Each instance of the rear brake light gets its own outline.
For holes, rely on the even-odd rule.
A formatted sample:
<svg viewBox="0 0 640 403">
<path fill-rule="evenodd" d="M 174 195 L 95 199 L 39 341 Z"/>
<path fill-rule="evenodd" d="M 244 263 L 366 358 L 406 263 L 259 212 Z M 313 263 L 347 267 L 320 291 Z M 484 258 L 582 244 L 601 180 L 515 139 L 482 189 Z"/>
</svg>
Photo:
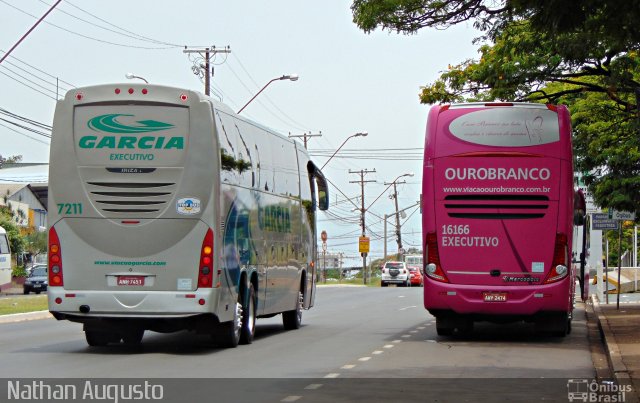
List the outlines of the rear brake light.
<svg viewBox="0 0 640 403">
<path fill-rule="evenodd" d="M 49 265 L 48 275 L 49 277 L 49 286 L 64 286 L 63 277 L 60 242 L 55 229 L 53 226 L 49 231 L 48 245 Z"/>
<path fill-rule="evenodd" d="M 503 102 L 493 102 L 491 103 L 485 103 L 484 105 L 487 107 L 507 107 L 515 105 L 513 103 Z"/>
<path fill-rule="evenodd" d="M 199 288 L 211 288 L 213 285 L 213 233 L 211 229 L 208 229 L 203 241 L 201 251 L 199 264 L 198 285 Z"/>
<path fill-rule="evenodd" d="M 448 283 L 449 281 L 441 267 L 438 250 L 437 243 L 437 237 L 435 231 L 427 234 L 426 240 L 427 258 L 427 263 L 425 271 L 426 275 L 430 278 L 437 281 L 444 282 Z"/>
<path fill-rule="evenodd" d="M 552 283 L 561 280 L 567 276 L 569 271 L 568 268 L 569 261 L 568 250 L 568 240 L 565 234 L 557 233 L 555 241 L 554 254 L 551 269 L 544 282 L 546 284 Z"/>
</svg>

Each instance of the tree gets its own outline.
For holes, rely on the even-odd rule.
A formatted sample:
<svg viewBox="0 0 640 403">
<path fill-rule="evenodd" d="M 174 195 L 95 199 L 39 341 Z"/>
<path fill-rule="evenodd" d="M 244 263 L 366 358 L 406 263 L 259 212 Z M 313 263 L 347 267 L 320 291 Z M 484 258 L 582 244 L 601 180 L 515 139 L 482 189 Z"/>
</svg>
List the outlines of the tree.
<svg viewBox="0 0 640 403">
<path fill-rule="evenodd" d="M 451 102 L 497 100 L 566 103 L 572 111 L 578 169 L 585 173 L 585 181 L 601 206 L 640 211 L 640 162 L 638 129 L 640 86 L 640 0 L 582 0 L 569 3 L 552 0 L 542 2 L 531 0 L 492 1 L 432 0 L 354 0 L 352 7 L 356 24 L 367 33 L 379 26 L 383 29 L 409 34 L 426 27 L 443 28 L 467 21 L 474 21 L 474 26 L 484 32 L 475 42 L 480 44 L 478 60 L 470 59 L 448 67 L 436 81 L 421 88 L 420 101 L 425 104 Z"/>
<path fill-rule="evenodd" d="M 37 256 L 48 251 L 48 241 L 46 232 L 36 231 L 38 230 L 33 230 L 26 236 L 25 243 L 25 251 L 31 255 L 31 259 L 35 262 Z"/>
<path fill-rule="evenodd" d="M 12 164 L 13 163 L 18 163 L 23 160 L 21 159 L 24 158 L 20 155 L 15 155 L 4 158 L 0 153 L 0 167 L 6 163 Z"/>
<path fill-rule="evenodd" d="M 17 256 L 23 252 L 25 247 L 25 239 L 21 234 L 19 228 L 14 224 L 11 213 L 6 206 L 2 206 L 0 209 L 0 226 L 6 230 L 10 245 L 12 254 Z"/>
</svg>

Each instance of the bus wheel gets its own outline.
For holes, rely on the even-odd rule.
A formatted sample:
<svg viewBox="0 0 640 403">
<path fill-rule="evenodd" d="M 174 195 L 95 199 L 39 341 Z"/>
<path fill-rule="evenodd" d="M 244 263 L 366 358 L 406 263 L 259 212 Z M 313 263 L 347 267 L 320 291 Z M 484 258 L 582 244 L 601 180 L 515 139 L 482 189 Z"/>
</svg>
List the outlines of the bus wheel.
<svg viewBox="0 0 640 403">
<path fill-rule="evenodd" d="M 134 330 L 123 333 L 122 338 L 123 341 L 125 345 L 133 346 L 138 345 L 140 344 L 143 338 L 144 333 L 144 329 L 134 329 Z"/>
<path fill-rule="evenodd" d="M 449 317 L 436 317 L 436 331 L 439 336 L 450 336 L 453 334 L 455 327 L 454 321 Z"/>
<path fill-rule="evenodd" d="M 556 337 L 564 337 L 571 332 L 571 321 L 567 312 L 559 314 L 553 316 L 553 325 L 554 329 L 551 334 Z"/>
<path fill-rule="evenodd" d="M 216 331 L 213 336 L 216 343 L 223 347 L 230 348 L 235 348 L 239 344 L 242 326 L 242 306 L 240 302 L 236 302 L 234 310 L 234 316 L 233 320 L 222 324 L 220 326 Z"/>
<path fill-rule="evenodd" d="M 297 305 L 295 310 L 287 311 L 282 314 L 284 328 L 287 330 L 299 329 L 301 324 L 302 318 L 302 311 L 304 298 L 303 293 L 299 290 Z"/>
<path fill-rule="evenodd" d="M 105 346 L 109 343 L 110 339 L 110 335 L 108 332 L 104 332 L 89 330 L 85 330 L 85 335 L 86 341 L 88 345 L 93 347 L 100 346 Z"/>
<path fill-rule="evenodd" d="M 256 309 L 256 301 L 254 288 L 253 284 L 250 284 L 247 292 L 248 295 L 243 298 L 244 302 L 241 333 L 240 340 L 240 344 L 251 344 L 253 341 L 255 333 Z"/>
</svg>

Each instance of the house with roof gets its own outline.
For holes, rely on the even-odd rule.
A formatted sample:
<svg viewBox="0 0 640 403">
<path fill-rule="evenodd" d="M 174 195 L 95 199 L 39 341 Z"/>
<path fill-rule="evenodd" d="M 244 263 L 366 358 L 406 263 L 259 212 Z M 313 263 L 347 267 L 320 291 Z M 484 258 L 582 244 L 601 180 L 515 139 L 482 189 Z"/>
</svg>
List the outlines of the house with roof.
<svg viewBox="0 0 640 403">
<path fill-rule="evenodd" d="M 0 183 L 0 206 L 8 206 L 14 213 L 14 218 L 18 226 L 25 228 L 34 228 L 38 230 L 46 230 L 47 218 L 46 200 L 43 201 L 39 194 L 42 194 L 41 184 L 35 185 L 20 183 Z M 46 190 L 46 184 L 44 186 Z"/>
</svg>

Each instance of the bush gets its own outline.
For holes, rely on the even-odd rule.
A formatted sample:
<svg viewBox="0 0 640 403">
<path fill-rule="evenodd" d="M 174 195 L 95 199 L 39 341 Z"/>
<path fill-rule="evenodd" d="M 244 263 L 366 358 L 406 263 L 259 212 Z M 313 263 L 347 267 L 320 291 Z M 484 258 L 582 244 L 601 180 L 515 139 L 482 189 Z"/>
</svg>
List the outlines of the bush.
<svg viewBox="0 0 640 403">
<path fill-rule="evenodd" d="M 25 277 L 28 275 L 24 266 L 17 266 L 13 269 L 12 274 L 12 276 L 15 277 Z"/>
</svg>

